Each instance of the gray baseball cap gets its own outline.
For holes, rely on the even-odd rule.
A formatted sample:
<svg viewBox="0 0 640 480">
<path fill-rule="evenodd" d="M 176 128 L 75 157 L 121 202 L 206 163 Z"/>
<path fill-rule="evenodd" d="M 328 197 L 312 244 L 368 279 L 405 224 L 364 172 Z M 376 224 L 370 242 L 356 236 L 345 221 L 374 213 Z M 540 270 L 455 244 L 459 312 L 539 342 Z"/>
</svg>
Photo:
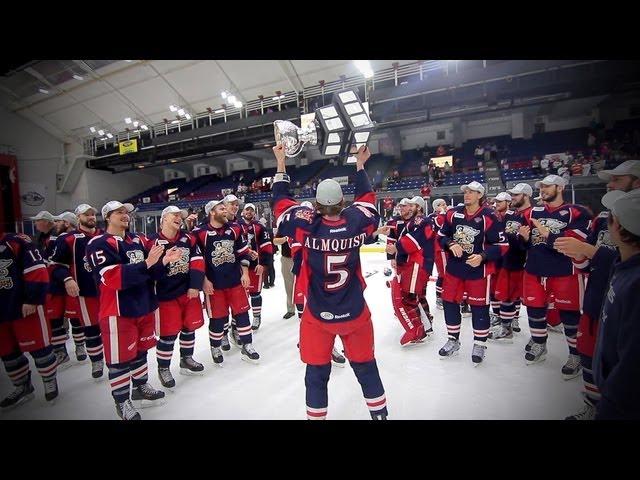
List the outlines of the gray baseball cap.
<svg viewBox="0 0 640 480">
<path fill-rule="evenodd" d="M 341 187 L 338 182 L 332 179 L 325 179 L 317 186 L 316 199 L 317 203 L 324 206 L 331 206 L 338 205 L 343 199 L 343 195 Z"/>
<path fill-rule="evenodd" d="M 631 175 L 640 178 L 640 160 L 627 160 L 619 165 L 615 168 L 610 170 L 603 170 L 598 173 L 598 177 L 608 182 L 612 176 L 618 176 Z"/>
<path fill-rule="evenodd" d="M 609 192 L 604 195 L 602 199 L 602 204 L 616 217 L 624 229 L 635 235 L 640 235 L 640 189 L 636 189 L 626 193 L 618 190 Z"/>
<path fill-rule="evenodd" d="M 507 193 L 512 194 L 525 194 L 529 196 L 530 198 L 533 194 L 533 190 L 531 186 L 529 184 L 525 183 L 518 183 L 512 188 L 508 190 L 507 189 Z"/>
<path fill-rule="evenodd" d="M 54 222 L 55 218 L 50 212 L 46 211 L 40 211 L 36 216 L 32 217 L 29 218 L 32 220 L 46 220 L 50 222 Z"/>
</svg>

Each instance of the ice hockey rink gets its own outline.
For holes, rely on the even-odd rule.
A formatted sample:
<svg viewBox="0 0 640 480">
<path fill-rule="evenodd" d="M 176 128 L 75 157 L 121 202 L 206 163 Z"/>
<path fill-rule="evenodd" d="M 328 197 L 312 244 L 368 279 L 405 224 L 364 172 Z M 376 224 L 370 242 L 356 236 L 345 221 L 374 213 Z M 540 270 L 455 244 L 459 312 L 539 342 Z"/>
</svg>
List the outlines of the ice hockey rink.
<svg viewBox="0 0 640 480">
<path fill-rule="evenodd" d="M 440 361 L 437 351 L 446 341 L 446 329 L 442 310 L 435 310 L 435 291 L 433 282 L 428 285 L 428 298 L 434 316 L 434 338 L 425 344 L 404 348 L 398 343 L 403 329 L 394 316 L 383 270 L 388 263 L 383 252 L 362 252 L 362 272 L 369 275 L 365 295 L 373 317 L 377 363 L 386 392 L 390 420 L 430 419 L 487 419 L 491 420 L 526 419 L 562 419 L 581 408 L 581 376 L 565 382 L 560 371 L 569 354 L 563 334 L 549 333 L 547 359 L 540 364 L 527 366 L 524 360 L 524 347 L 529 338 L 525 308 L 521 312 L 521 332 L 515 335 L 513 345 L 499 345 L 489 342 L 485 361 L 475 368 L 470 359 L 473 340 L 470 318 L 463 318 L 460 355 Z M 262 358 L 257 366 L 240 360 L 240 350 L 234 347 L 225 354 L 224 368 L 214 367 L 209 350 L 208 332 L 206 326 L 197 331 L 194 358 L 205 365 L 204 376 L 183 376 L 178 373 L 179 351 L 175 349 L 171 368 L 177 387 L 167 392 L 164 405 L 140 410 L 143 420 L 250 419 L 302 420 L 306 418 L 304 380 L 305 366 L 300 360 L 297 347 L 299 324 L 296 316 L 284 321 L 282 317 L 286 312 L 284 285 L 280 271 L 280 254 L 275 259 L 276 287 L 263 291 L 262 325 L 254 338 L 254 345 Z M 32 375 L 36 396 L 30 402 L 0 415 L 0 419 L 75 419 L 118 420 L 105 374 L 101 382 L 95 383 L 90 374 L 90 363 L 75 364 L 73 341 L 69 340 L 67 345 L 74 365 L 58 373 L 60 393 L 55 405 L 47 405 L 44 399 L 42 383 L 31 361 Z M 333 367 L 329 387 L 328 419 L 370 419 L 359 385 L 349 365 L 344 368 Z M 155 352 L 153 348 L 148 354 L 150 383 L 160 389 Z M 0 398 L 13 389 L 7 375 L 0 375 Z"/>
</svg>

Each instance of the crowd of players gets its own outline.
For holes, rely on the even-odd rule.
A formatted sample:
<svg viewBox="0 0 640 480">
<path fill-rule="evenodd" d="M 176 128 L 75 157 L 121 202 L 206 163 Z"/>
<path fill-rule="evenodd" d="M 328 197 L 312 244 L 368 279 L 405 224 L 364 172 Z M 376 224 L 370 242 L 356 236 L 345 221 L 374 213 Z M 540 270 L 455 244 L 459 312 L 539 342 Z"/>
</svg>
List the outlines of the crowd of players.
<svg viewBox="0 0 640 480">
<path fill-rule="evenodd" d="M 372 419 L 387 419 L 386 396 L 374 356 L 372 319 L 363 295 L 366 284 L 361 272 L 359 248 L 386 233 L 392 305 L 405 332 L 399 341 L 403 347 L 423 343 L 434 330 L 426 290 L 435 263 L 437 307 L 443 309 L 448 338 L 438 353 L 444 359 L 459 353 L 462 314 L 471 314 L 474 339 L 471 360 L 478 366 L 486 356 L 487 340 L 507 344 L 521 328 L 518 322 L 521 303 L 527 307 L 530 337 L 523 359 L 531 365 L 545 360 L 548 324 L 563 324 L 570 355 L 561 372 L 567 380 L 583 374 L 586 406 L 573 419 L 638 417 L 640 409 L 636 402 L 638 363 L 632 342 L 638 335 L 638 307 L 628 301 L 639 286 L 640 272 L 640 161 L 627 161 L 614 170 L 599 172 L 611 191 L 601 200 L 607 210 L 594 219 L 586 208 L 563 201 L 564 178 L 551 174 L 536 184 L 541 196 L 534 200 L 531 185 L 521 184 L 496 196 L 494 205 L 488 207 L 483 186 L 475 181 L 461 187 L 465 203 L 450 208 L 442 198 L 434 201 L 431 215 L 422 197 L 401 200 L 399 214 L 381 228 L 375 195 L 363 166 L 371 154 L 365 146 L 356 153 L 355 200 L 347 208 L 339 183 L 326 179 L 318 185 L 315 204 L 297 202 L 290 192 L 283 148 L 273 147 L 278 166 L 273 185 L 273 211 L 277 220 L 276 243 L 286 242 L 291 251 L 292 295 L 300 317 L 300 357 L 307 366 L 305 374 L 307 418 L 326 419 L 331 365 L 346 362 L 333 343 L 340 335 L 346 358 L 355 372 Z M 26 352 L 30 354 L 44 383 L 45 400 L 52 402 L 58 396 L 57 370 L 71 365 L 66 346 L 68 318 L 78 361 L 91 360 L 91 376 L 99 382 L 106 368 L 117 415 L 124 420 L 141 419 L 138 408 L 163 402 L 164 392 L 148 383 L 147 351 L 156 346 L 159 382 L 165 389 L 177 386 L 169 368 L 175 344 L 179 340 L 181 375 L 202 375 L 205 366 L 194 359 L 195 331 L 204 325 L 203 306 L 207 314 L 212 362 L 221 365 L 233 342 L 247 362 L 257 363 L 260 357 L 253 345 L 252 332 L 260 328 L 264 269 L 272 263 L 273 247 L 271 232 L 255 219 L 255 205 L 245 204 L 240 218 L 238 199 L 232 195 L 205 205 L 206 221 L 196 226 L 194 217 L 172 205 L 162 211 L 160 232 L 149 236 L 128 231 L 133 205 L 111 200 L 100 210 L 106 229 L 97 228 L 97 209 L 85 203 L 57 217 L 42 211 L 34 219 L 39 233 L 34 240 L 22 234 L 0 232 L 0 356 L 15 390 L 0 402 L 1 409 L 15 408 L 35 395 Z"/>
</svg>

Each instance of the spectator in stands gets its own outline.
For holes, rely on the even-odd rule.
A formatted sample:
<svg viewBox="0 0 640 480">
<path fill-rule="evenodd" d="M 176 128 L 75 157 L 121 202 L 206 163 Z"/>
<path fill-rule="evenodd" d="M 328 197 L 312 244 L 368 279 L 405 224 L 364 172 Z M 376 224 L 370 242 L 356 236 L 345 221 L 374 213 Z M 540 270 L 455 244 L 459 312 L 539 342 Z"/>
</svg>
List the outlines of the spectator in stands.
<svg viewBox="0 0 640 480">
<path fill-rule="evenodd" d="M 452 173 L 452 168 L 449 162 L 446 162 L 444 168 L 444 175 L 446 176 Z"/>
<path fill-rule="evenodd" d="M 596 138 L 594 134 L 590 132 L 588 135 L 587 144 L 588 147 L 592 147 L 595 146 L 596 140 Z"/>
<path fill-rule="evenodd" d="M 420 167 L 420 171 L 422 175 L 426 176 L 426 175 L 428 171 L 428 167 L 426 163 L 427 162 L 422 162 Z"/>
<path fill-rule="evenodd" d="M 557 175 L 562 176 L 563 176 L 565 172 L 568 172 L 570 176 L 570 172 L 568 167 L 564 165 L 561 165 L 557 170 Z"/>
<path fill-rule="evenodd" d="M 399 180 L 400 178 L 400 174 L 397 168 L 393 170 L 393 175 L 392 177 L 394 182 Z"/>
<path fill-rule="evenodd" d="M 446 155 L 446 153 L 447 153 L 445 148 L 443 145 L 439 145 L 436 151 L 436 156 L 438 156 L 438 157 Z"/>
<path fill-rule="evenodd" d="M 592 170 L 593 168 L 593 173 L 596 173 L 604 169 L 605 167 L 605 163 L 604 159 L 601 158 L 594 162 L 593 163 Z"/>
<path fill-rule="evenodd" d="M 474 153 L 476 160 L 481 161 L 483 160 L 484 154 L 484 150 L 482 146 L 481 145 L 477 145 L 477 146 Z"/>
<path fill-rule="evenodd" d="M 571 175 L 580 175 L 582 172 L 582 163 L 579 161 L 577 161 L 570 167 Z"/>
<path fill-rule="evenodd" d="M 394 203 L 393 199 L 389 196 L 383 200 L 384 216 L 385 222 L 389 220 L 392 216 L 393 215 Z"/>
<path fill-rule="evenodd" d="M 497 151 L 498 153 L 497 145 L 494 143 L 493 142 L 490 149 L 491 151 L 490 157 L 494 160 L 497 159 Z"/>
<path fill-rule="evenodd" d="M 429 185 L 425 182 L 422 187 L 420 192 L 422 197 L 428 205 L 430 203 L 429 201 L 431 193 L 431 189 Z"/>
<path fill-rule="evenodd" d="M 540 168 L 540 160 L 534 155 L 532 159 L 531 160 L 531 167 L 534 173 L 538 174 L 538 175 L 542 173 L 542 171 Z"/>
<path fill-rule="evenodd" d="M 591 174 L 592 162 L 593 161 L 588 161 L 590 162 L 585 162 L 582 166 L 582 174 L 583 176 L 587 176 Z"/>
<path fill-rule="evenodd" d="M 604 158 L 606 160 L 608 160 L 610 152 L 609 146 L 608 142 L 605 142 L 601 144 L 600 149 L 600 156 Z"/>
<path fill-rule="evenodd" d="M 544 176 L 548 175 L 549 171 L 549 161 L 547 157 L 545 156 L 540 162 L 540 167 L 542 174 L 546 175 Z"/>
<path fill-rule="evenodd" d="M 487 162 L 490 160 L 491 156 L 491 144 L 487 142 L 484 147 L 484 161 Z"/>
<path fill-rule="evenodd" d="M 558 170 L 563 164 L 563 163 L 559 156 L 554 156 L 553 159 L 551 172 L 555 174 Z"/>
</svg>

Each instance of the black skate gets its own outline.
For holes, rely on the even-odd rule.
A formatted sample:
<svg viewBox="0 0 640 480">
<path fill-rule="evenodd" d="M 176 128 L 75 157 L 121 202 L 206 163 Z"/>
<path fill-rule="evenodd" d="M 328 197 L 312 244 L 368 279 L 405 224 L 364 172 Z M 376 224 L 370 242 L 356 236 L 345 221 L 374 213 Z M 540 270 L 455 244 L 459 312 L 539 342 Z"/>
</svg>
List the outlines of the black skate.
<svg viewBox="0 0 640 480">
<path fill-rule="evenodd" d="M 594 405 L 590 402 L 585 400 L 583 407 L 579 412 L 573 415 L 566 417 L 565 420 L 594 420 L 595 418 L 596 409 Z"/>
<path fill-rule="evenodd" d="M 131 399 L 135 406 L 139 408 L 145 408 L 164 404 L 165 393 L 163 391 L 157 390 L 148 383 L 145 383 L 137 387 L 133 388 Z"/>
<path fill-rule="evenodd" d="M 287 312 L 283 317 L 283 319 L 288 319 L 294 316 L 296 314 L 292 312 Z"/>
<path fill-rule="evenodd" d="M 242 360 L 252 363 L 257 364 L 259 361 L 259 354 L 256 352 L 251 343 L 246 344 L 242 345 L 241 356 Z"/>
<path fill-rule="evenodd" d="M 75 353 L 77 361 L 79 362 L 83 362 L 87 360 L 87 353 L 86 348 L 84 343 L 80 344 L 77 344 L 75 349 Z"/>
<path fill-rule="evenodd" d="M 221 349 L 220 347 L 211 347 L 211 352 L 213 360 L 216 365 L 216 366 L 221 367 L 224 360 Z"/>
<path fill-rule="evenodd" d="M 121 419 L 126 421 L 135 420 L 141 420 L 141 416 L 132 403 L 131 400 L 127 400 L 121 403 L 116 403 L 116 411 L 118 415 Z"/>
<path fill-rule="evenodd" d="M 512 321 L 512 330 L 517 333 L 518 333 L 521 331 L 521 327 L 519 325 L 519 319 L 518 317 L 514 317 Z"/>
<path fill-rule="evenodd" d="M 526 346 L 525 347 L 525 352 L 529 352 L 531 349 L 534 342 L 532 338 L 530 338 Z"/>
<path fill-rule="evenodd" d="M 481 345 L 477 343 L 474 343 L 472 351 L 472 361 L 475 365 L 476 366 L 483 362 L 486 350 L 486 345 Z"/>
<path fill-rule="evenodd" d="M 341 354 L 338 351 L 335 347 L 334 347 L 331 354 L 332 358 L 331 362 L 334 366 L 341 367 L 345 367 L 346 361 L 345 357 Z"/>
<path fill-rule="evenodd" d="M 582 371 L 582 367 L 580 361 L 580 357 L 577 355 L 570 354 L 566 363 L 562 368 L 562 372 L 564 380 L 570 380 L 580 375 Z"/>
<path fill-rule="evenodd" d="M 43 381 L 44 386 L 45 398 L 47 402 L 51 402 L 52 405 L 57 397 L 59 393 L 56 376 L 54 377 Z"/>
<path fill-rule="evenodd" d="M 372 420 L 387 420 L 387 414 L 383 413 L 371 413 Z"/>
<path fill-rule="evenodd" d="M 513 342 L 513 335 L 512 328 L 504 325 L 501 325 L 489 332 L 488 337 L 489 340 L 497 341 L 498 343 L 502 343 L 504 344 Z"/>
<path fill-rule="evenodd" d="M 203 375 L 204 367 L 203 365 L 196 361 L 190 356 L 185 356 L 180 359 L 180 375 L 191 376 L 195 375 L 199 376 Z"/>
<path fill-rule="evenodd" d="M 254 316 L 252 325 L 252 329 L 253 331 L 257 331 L 259 328 L 261 324 L 261 316 Z"/>
<path fill-rule="evenodd" d="M 439 354 L 442 359 L 457 355 L 460 348 L 460 342 L 457 340 L 449 337 L 446 343 L 439 351 Z"/>
<path fill-rule="evenodd" d="M 501 324 L 501 318 L 497 315 L 495 313 L 491 312 L 490 315 L 490 326 L 493 327 L 497 326 Z"/>
<path fill-rule="evenodd" d="M 531 347 L 530 351 L 525 354 L 525 360 L 528 365 L 541 362 L 545 360 L 547 351 L 546 343 L 533 343 Z"/>
<path fill-rule="evenodd" d="M 92 364 L 92 376 L 95 380 L 96 381 L 100 381 L 103 376 L 104 364 L 104 360 L 100 360 L 93 363 Z"/>
<path fill-rule="evenodd" d="M 25 382 L 17 386 L 14 391 L 0 402 L 0 409 L 7 411 L 29 401 L 34 398 L 34 388 L 30 379 L 30 374 L 28 374 Z"/>
<path fill-rule="evenodd" d="M 158 368 L 158 376 L 162 386 L 166 388 L 171 388 L 175 387 L 176 383 L 171 373 L 169 368 Z"/>
<path fill-rule="evenodd" d="M 57 366 L 57 371 L 61 371 L 66 369 L 72 366 L 66 347 L 63 349 L 53 351 L 56 358 Z"/>
<path fill-rule="evenodd" d="M 229 351 L 231 347 L 230 346 L 229 340 L 228 333 L 227 333 L 223 335 L 221 342 L 221 347 L 222 351 Z"/>
</svg>

